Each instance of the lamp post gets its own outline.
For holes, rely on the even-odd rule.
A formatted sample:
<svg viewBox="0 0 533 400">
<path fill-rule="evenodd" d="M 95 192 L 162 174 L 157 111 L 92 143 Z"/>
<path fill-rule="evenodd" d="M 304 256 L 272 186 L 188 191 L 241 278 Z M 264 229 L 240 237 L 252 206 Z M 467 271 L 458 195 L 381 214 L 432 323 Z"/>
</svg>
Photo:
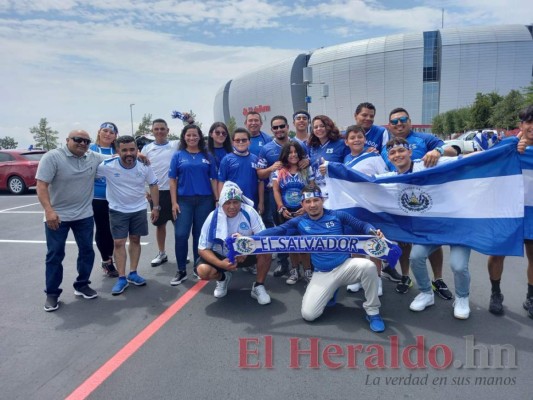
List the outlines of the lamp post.
<svg viewBox="0 0 533 400">
<path fill-rule="evenodd" d="M 135 104 L 131 103 L 133 104 L 130 104 L 130 111 L 131 127 L 131 133 L 133 137 L 134 135 L 133 118 L 132 108 Z"/>
</svg>

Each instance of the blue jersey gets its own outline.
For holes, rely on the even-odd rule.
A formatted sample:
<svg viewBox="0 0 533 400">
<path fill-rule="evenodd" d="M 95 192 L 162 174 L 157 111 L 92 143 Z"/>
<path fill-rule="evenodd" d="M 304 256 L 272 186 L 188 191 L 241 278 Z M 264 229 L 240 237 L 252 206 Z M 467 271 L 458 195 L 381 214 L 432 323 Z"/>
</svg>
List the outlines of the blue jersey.
<svg viewBox="0 0 533 400">
<path fill-rule="evenodd" d="M 214 158 L 211 154 L 205 154 L 201 152 L 192 154 L 185 150 L 180 150 L 173 155 L 168 174 L 169 178 L 177 179 L 178 183 L 177 191 L 179 196 L 213 195 L 211 183 L 211 179 L 216 179 L 216 164 Z"/>
<path fill-rule="evenodd" d="M 387 130 L 383 127 L 374 125 L 372 125 L 370 129 L 365 133 L 365 149 L 372 147 L 376 149 L 380 153 L 389 139 L 389 135 Z"/>
<path fill-rule="evenodd" d="M 369 234 L 371 230 L 376 229 L 370 224 L 362 221 L 345 212 L 325 209 L 322 217 L 316 220 L 311 219 L 307 214 L 292 219 L 278 226 L 265 230 L 255 235 L 262 236 L 282 236 L 289 235 L 293 236 L 302 235 L 335 235 L 358 234 Z M 311 254 L 311 258 L 315 271 L 328 272 L 342 264 L 346 259 L 350 258 L 350 254 L 336 253 L 325 253 L 317 252 Z"/>
<path fill-rule="evenodd" d="M 253 137 L 253 135 L 250 139 L 250 144 L 249 149 L 250 153 L 257 155 L 259 155 L 261 148 L 273 140 L 271 136 L 270 136 L 264 132 L 260 131 L 258 136 Z"/>
<path fill-rule="evenodd" d="M 252 200 L 257 206 L 258 198 L 258 178 L 256 170 L 258 166 L 258 157 L 255 155 L 250 153 L 246 156 L 242 156 L 234 153 L 230 153 L 223 158 L 218 173 L 218 180 L 222 182 L 231 181 L 238 185 L 246 196 Z"/>
<path fill-rule="evenodd" d="M 310 166 L 312 167 L 315 178 L 315 183 L 320 186 L 325 186 L 325 178 L 318 170 L 322 160 L 336 162 L 343 163 L 345 156 L 351 153 L 348 146 L 346 146 L 344 140 L 340 139 L 339 140 L 333 141 L 328 140 L 324 145 L 309 147 Z"/>
<path fill-rule="evenodd" d="M 105 176 L 100 178 L 95 178 L 94 183 L 94 199 L 106 200 L 106 180 Z M 94 143 L 90 145 L 89 149 L 95 152 L 105 155 L 111 156 L 115 154 L 114 148 L 103 148 L 98 145 Z"/>
<path fill-rule="evenodd" d="M 259 153 L 259 164 L 260 168 L 265 168 L 269 167 L 279 160 L 280 155 L 283 146 L 279 144 L 276 140 L 272 140 L 272 141 L 268 143 L 263 147 Z M 299 143 L 307 154 L 307 147 L 303 142 L 296 138 L 290 139 Z"/>
<path fill-rule="evenodd" d="M 214 148 L 214 153 L 213 155 L 215 159 L 217 170 L 219 169 L 222 159 L 228 154 L 230 154 L 224 149 L 226 148 L 223 147 L 219 148 Z"/>
<path fill-rule="evenodd" d="M 411 131 L 406 139 L 409 144 L 412 151 L 411 159 L 414 160 L 423 158 L 425 154 L 429 151 L 433 150 L 438 147 L 441 147 L 445 145 L 443 141 L 437 137 L 431 134 L 417 132 Z M 384 160 L 387 166 L 390 171 L 394 171 L 395 167 L 390 162 L 388 159 L 388 152 L 386 148 L 384 148 L 381 153 Z"/>
<path fill-rule="evenodd" d="M 291 211 L 296 211 L 301 208 L 301 192 L 304 187 L 314 180 L 314 175 L 312 174 L 312 170 L 309 166 L 304 172 L 300 171 L 294 174 L 287 171 L 287 169 L 282 169 L 274 172 L 272 179 L 278 181 L 281 196 L 283 204 L 286 207 Z"/>
</svg>

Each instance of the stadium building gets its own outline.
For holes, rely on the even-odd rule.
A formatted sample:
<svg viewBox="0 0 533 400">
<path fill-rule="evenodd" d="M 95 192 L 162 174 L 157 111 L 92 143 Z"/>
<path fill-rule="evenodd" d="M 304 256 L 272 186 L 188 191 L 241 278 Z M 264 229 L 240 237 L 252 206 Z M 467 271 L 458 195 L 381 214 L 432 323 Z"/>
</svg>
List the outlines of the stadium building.
<svg viewBox="0 0 533 400">
<path fill-rule="evenodd" d="M 404 107 L 409 111 L 414 129 L 428 131 L 433 117 L 440 113 L 472 104 L 477 93 L 496 92 L 503 96 L 513 89 L 520 89 L 531 84 L 533 73 L 533 26 L 515 25 L 499 25 L 444 29 L 433 31 L 393 35 L 352 42 L 319 49 L 307 54 L 298 54 L 293 57 L 234 78 L 226 83 L 217 93 L 214 104 L 214 120 L 227 122 L 233 116 L 239 126 L 243 124 L 244 117 L 249 110 L 258 110 L 267 122 L 272 116 L 280 114 L 290 118 L 295 110 L 307 109 L 311 115 L 324 114 L 330 116 L 342 130 L 354 122 L 353 116 L 355 108 L 360 102 L 369 101 L 377 107 L 376 124 L 386 125 L 389 111 L 396 107 Z"/>
</svg>

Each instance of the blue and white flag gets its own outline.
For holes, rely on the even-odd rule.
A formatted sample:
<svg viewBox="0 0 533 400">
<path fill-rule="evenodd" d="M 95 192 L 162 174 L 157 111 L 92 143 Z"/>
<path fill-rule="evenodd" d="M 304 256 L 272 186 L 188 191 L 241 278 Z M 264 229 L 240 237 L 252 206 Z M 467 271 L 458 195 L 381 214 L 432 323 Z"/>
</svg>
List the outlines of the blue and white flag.
<svg viewBox="0 0 533 400">
<path fill-rule="evenodd" d="M 524 154 L 520 155 L 524 184 L 525 209 L 524 214 L 524 239 L 533 239 L 533 146 L 529 146 Z"/>
<path fill-rule="evenodd" d="M 524 218 L 524 182 L 521 171 L 519 155 L 516 150 L 516 140 L 478 154 L 414 173 L 378 178 L 372 178 L 340 165 L 328 165 L 327 185 L 331 196 L 324 206 L 328 208 L 347 211 L 381 229 L 388 239 L 419 244 L 451 244 L 467 246 L 483 254 L 523 256 Z"/>
</svg>

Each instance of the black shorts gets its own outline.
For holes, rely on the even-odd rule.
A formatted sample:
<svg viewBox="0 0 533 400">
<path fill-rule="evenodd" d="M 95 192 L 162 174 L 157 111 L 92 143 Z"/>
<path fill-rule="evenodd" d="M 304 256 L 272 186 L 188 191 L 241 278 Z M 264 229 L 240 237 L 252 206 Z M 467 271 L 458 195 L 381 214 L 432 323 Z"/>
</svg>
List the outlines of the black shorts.
<svg viewBox="0 0 533 400">
<path fill-rule="evenodd" d="M 158 226 L 165 225 L 169 221 L 174 222 L 172 211 L 172 206 L 171 201 L 170 190 L 159 190 L 159 204 L 161 208 L 159 213 L 159 217 L 152 225 Z M 153 203 L 154 202 L 150 201 L 150 209 L 153 210 Z"/>
<path fill-rule="evenodd" d="M 248 255 L 242 263 L 237 263 L 237 268 L 240 268 L 249 267 L 256 264 L 257 263 L 257 259 L 256 255 Z M 200 256 L 199 256 L 195 263 L 194 267 L 195 271 L 199 264 L 206 264 L 217 270 L 219 272 L 227 272 L 227 270 L 221 268 L 213 265 L 208 262 Z M 223 260 L 228 257 L 219 254 L 215 252 L 213 252 L 216 257 L 220 260 Z"/>
<path fill-rule="evenodd" d="M 110 209 L 109 212 L 110 226 L 113 239 L 122 239 L 126 238 L 130 235 L 137 236 L 148 236 L 148 227 L 146 210 L 142 210 L 137 212 L 125 213 Z"/>
</svg>

